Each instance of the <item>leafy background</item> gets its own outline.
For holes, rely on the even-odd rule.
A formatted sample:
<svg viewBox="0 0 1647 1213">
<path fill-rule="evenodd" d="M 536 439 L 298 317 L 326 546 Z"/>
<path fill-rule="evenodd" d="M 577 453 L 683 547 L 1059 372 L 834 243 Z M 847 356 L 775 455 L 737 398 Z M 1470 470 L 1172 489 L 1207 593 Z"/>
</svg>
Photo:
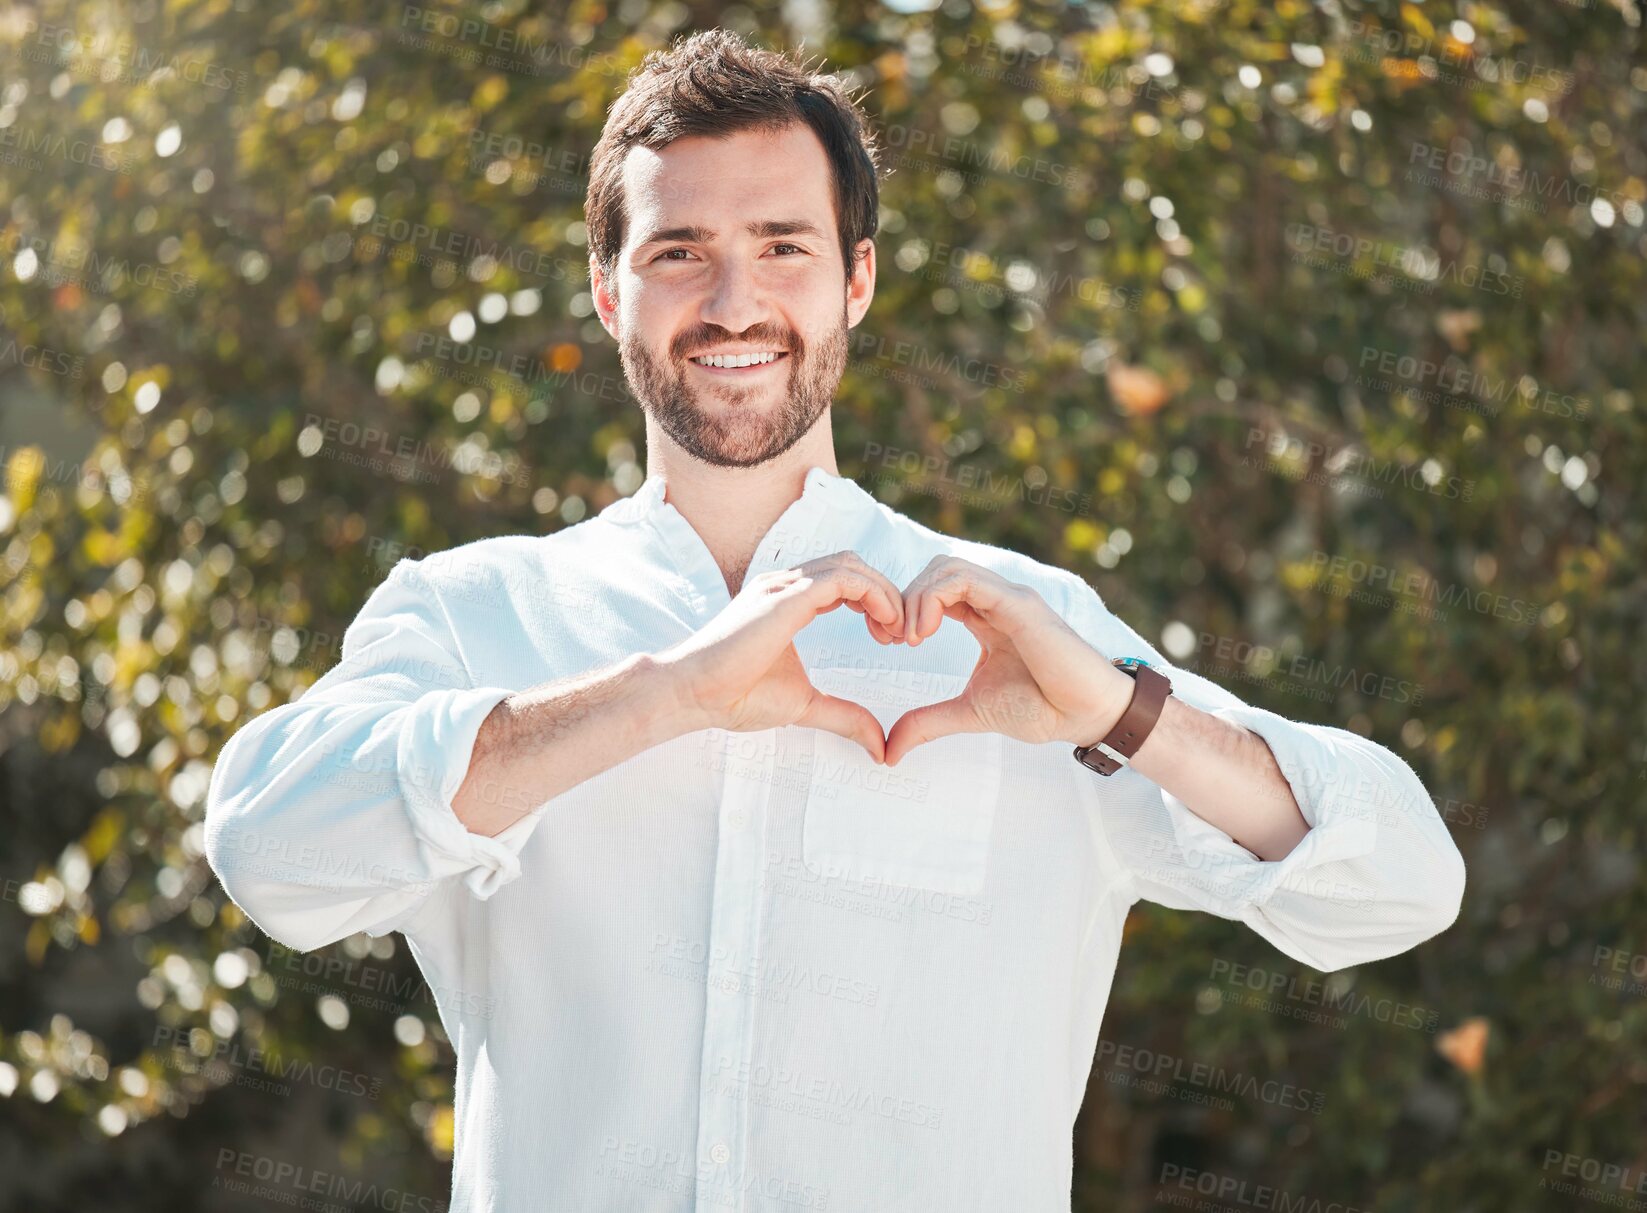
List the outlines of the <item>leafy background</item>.
<svg viewBox="0 0 1647 1213">
<path fill-rule="evenodd" d="M 1075 1133 L 1077 1209 L 1145 1209 L 1169 1192 L 1164 1166 L 1196 1167 L 1320 1202 L 1377 1210 L 1585 1208 L 1636 1197 L 1564 1166 L 1647 1167 L 1647 912 L 1642 879 L 1644 575 L 1647 85 L 1639 4 L 1250 2 L 838 4 L 573 3 L 434 6 L 146 1 L 0 7 L 0 807 L 0 1208 L 121 1210 L 265 1207 L 211 1186 L 226 1148 L 333 1170 L 444 1201 L 449 1185 L 452 1052 L 398 937 L 342 941 L 311 980 L 230 904 L 201 855 L 205 781 L 218 746 L 250 715 L 297 695 L 337 658 L 341 632 L 393 560 L 485 536 L 569 526 L 636 487 L 645 473 L 641 418 L 586 293 L 582 168 L 627 70 L 677 34 L 716 24 L 814 53 L 861 88 L 886 150 L 878 292 L 835 406 L 841 469 L 914 518 L 1080 571 L 1129 622 L 1255 703 L 1370 734 L 1416 764 L 1466 857 L 1471 881 L 1459 923 L 1416 952 L 1332 977 L 1332 992 L 1428 1008 L 1434 1032 L 1366 1012 L 1324 1025 L 1301 996 L 1255 1006 L 1215 966 L 1247 965 L 1303 983 L 1315 977 L 1236 924 L 1141 906 L 1134 911 L 1103 1039 L 1322 1092 L 1319 1115 L 1245 1098 L 1219 1108 L 1133 1086 L 1100 1058 Z M 269 1058 L 336 1066 L 369 1084 L 312 1079 L 263 1090 Z"/>
</svg>

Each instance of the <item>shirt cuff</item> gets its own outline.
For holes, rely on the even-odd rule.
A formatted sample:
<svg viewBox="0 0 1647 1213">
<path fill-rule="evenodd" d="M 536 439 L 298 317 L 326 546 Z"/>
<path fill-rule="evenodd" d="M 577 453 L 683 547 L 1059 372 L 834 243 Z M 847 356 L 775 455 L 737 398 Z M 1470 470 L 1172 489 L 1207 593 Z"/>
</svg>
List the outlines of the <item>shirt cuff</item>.
<svg viewBox="0 0 1647 1213">
<path fill-rule="evenodd" d="M 503 688 L 478 688 L 464 691 L 439 690 L 426 693 L 415 704 L 397 739 L 398 776 L 402 794 L 430 872 L 461 875 L 475 897 L 485 900 L 521 874 L 518 854 L 540 817 L 533 811 L 492 838 L 472 832 L 457 818 L 452 801 L 466 777 L 479 729 L 495 705 L 514 692 Z"/>
<path fill-rule="evenodd" d="M 1160 791 L 1172 825 L 1176 845 L 1182 849 L 1189 877 L 1218 903 L 1215 911 L 1231 918 L 1264 905 L 1278 890 L 1287 889 L 1344 902 L 1373 894 L 1371 890 L 1356 891 L 1310 875 L 1313 869 L 1372 853 L 1377 846 L 1377 822 L 1357 797 L 1344 773 L 1359 769 L 1352 756 L 1344 754 L 1312 726 L 1248 704 L 1207 709 L 1209 714 L 1241 726 L 1262 737 L 1271 750 L 1310 829 L 1286 856 L 1273 862 L 1261 859 L 1164 789 Z"/>
</svg>

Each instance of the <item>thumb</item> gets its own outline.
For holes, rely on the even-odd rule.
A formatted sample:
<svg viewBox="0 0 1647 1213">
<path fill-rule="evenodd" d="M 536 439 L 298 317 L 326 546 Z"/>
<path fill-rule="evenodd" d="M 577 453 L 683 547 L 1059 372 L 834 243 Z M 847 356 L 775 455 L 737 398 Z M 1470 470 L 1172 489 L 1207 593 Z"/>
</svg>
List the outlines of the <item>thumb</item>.
<svg viewBox="0 0 1647 1213">
<path fill-rule="evenodd" d="M 951 734 L 985 731 L 971 705 L 964 695 L 913 709 L 897 719 L 887 737 L 886 758 L 887 765 L 895 765 L 910 751 L 918 746 Z"/>
<path fill-rule="evenodd" d="M 878 764 L 885 762 L 885 740 L 880 723 L 867 709 L 857 703 L 814 690 L 812 698 L 796 724 L 834 733 L 862 746 Z"/>
</svg>

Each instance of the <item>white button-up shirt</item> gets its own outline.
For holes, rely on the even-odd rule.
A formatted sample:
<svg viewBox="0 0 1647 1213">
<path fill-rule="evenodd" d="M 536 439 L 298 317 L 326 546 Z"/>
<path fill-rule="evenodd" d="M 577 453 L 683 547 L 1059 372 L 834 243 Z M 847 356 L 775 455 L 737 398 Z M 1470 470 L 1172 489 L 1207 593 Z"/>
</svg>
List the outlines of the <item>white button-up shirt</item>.
<svg viewBox="0 0 1647 1213">
<path fill-rule="evenodd" d="M 507 694 L 676 644 L 727 606 L 730 595 L 709 550 L 653 480 L 596 516 L 553 535 L 494 538 L 395 566 L 346 632 L 342 661 L 299 698 L 253 719 L 224 746 L 209 788 L 206 853 L 232 898 L 274 940 L 307 951 L 357 933 L 404 933 L 456 1052 L 454 1210 L 1068 1211 L 1073 1135 L 1130 906 L 1141 899 L 1244 921 L 1288 956 L 1325 972 L 1394 955 L 1436 934 L 1456 918 L 1465 878 L 1461 857 L 1419 779 L 1389 750 L 1342 729 L 1289 721 L 1174 665 L 1109 611 L 1083 579 L 1009 551 L 934 533 L 877 502 L 853 482 L 816 469 L 756 552 L 749 575 L 850 548 L 901 588 L 937 554 L 956 554 L 1033 588 L 1105 657 L 1141 656 L 1165 672 L 1182 700 L 1256 731 L 1274 752 L 1312 829 L 1282 861 L 1263 862 L 1132 769 L 1104 779 L 1074 761 L 1069 744 L 1030 745 L 993 734 L 943 737 L 882 768 L 854 743 L 812 728 L 693 732 L 652 748 L 544 803 L 494 838 L 468 832 L 451 810 L 483 718 Z M 816 686 L 865 703 L 886 728 L 906 709 L 957 694 L 979 655 L 976 641 L 954 620 L 919 647 L 878 645 L 844 607 L 807 625 L 795 644 Z"/>
</svg>

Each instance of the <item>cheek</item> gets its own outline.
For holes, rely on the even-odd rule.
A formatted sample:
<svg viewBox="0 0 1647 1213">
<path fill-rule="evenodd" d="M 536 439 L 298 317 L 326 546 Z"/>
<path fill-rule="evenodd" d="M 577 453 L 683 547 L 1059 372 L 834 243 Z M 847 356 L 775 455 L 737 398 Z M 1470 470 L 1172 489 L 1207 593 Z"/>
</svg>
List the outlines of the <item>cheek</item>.
<svg viewBox="0 0 1647 1213">
<path fill-rule="evenodd" d="M 624 333 L 636 335 L 647 346 L 662 350 L 679 327 L 680 305 L 651 284 L 628 286 L 626 292 L 618 297 L 618 315 Z"/>
</svg>

